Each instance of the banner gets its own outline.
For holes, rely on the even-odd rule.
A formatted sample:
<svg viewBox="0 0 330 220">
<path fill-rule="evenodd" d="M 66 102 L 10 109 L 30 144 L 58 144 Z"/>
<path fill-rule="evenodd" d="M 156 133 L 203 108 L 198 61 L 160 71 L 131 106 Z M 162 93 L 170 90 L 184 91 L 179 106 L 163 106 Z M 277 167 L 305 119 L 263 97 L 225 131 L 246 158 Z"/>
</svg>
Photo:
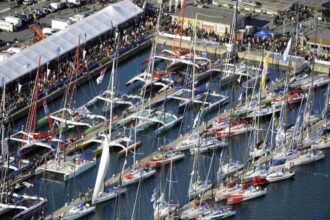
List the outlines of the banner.
<svg viewBox="0 0 330 220">
<path fill-rule="evenodd" d="M 283 64 L 287 64 L 289 53 L 291 49 L 292 39 L 292 37 L 291 37 L 288 42 L 287 45 L 287 46 L 282 56 L 281 57 L 280 63 Z"/>
<path fill-rule="evenodd" d="M 264 58 L 263 64 L 263 68 L 261 80 L 260 85 L 260 91 L 263 92 L 265 88 L 266 82 L 266 76 L 267 74 L 269 61 L 270 57 L 269 52 Z"/>
<path fill-rule="evenodd" d="M 107 68 L 103 68 L 105 69 L 101 70 L 100 75 L 96 80 L 97 84 L 101 84 L 103 82 L 104 76 L 106 72 Z"/>
</svg>

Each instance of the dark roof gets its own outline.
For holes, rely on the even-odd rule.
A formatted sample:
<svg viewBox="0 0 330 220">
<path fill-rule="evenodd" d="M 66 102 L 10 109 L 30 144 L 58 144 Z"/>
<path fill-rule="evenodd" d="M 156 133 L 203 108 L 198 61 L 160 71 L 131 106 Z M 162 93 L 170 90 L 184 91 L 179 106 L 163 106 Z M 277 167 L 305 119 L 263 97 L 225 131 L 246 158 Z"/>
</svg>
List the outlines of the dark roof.
<svg viewBox="0 0 330 220">
<path fill-rule="evenodd" d="M 205 8 L 200 8 L 191 6 L 187 6 L 185 12 L 185 16 L 186 18 L 195 19 L 196 15 L 197 12 L 198 14 L 198 20 L 208 21 L 211 22 L 225 24 L 231 25 L 232 24 L 233 16 L 233 10 L 224 9 L 224 8 L 213 7 Z M 241 16 L 243 15 L 238 15 L 237 18 L 237 23 L 239 24 L 245 17 Z M 178 11 L 172 15 L 175 16 L 180 17 L 181 13 L 181 11 Z"/>
</svg>

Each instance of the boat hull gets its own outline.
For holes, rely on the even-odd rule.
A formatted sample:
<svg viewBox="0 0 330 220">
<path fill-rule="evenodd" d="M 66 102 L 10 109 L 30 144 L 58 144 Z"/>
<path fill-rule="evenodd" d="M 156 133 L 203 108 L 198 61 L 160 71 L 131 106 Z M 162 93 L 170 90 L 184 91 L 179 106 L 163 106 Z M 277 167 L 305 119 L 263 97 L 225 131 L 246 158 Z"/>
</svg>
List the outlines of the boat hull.
<svg viewBox="0 0 330 220">
<path fill-rule="evenodd" d="M 78 219 L 91 213 L 95 211 L 95 207 L 93 206 L 88 208 L 87 208 L 81 212 L 80 213 L 76 213 L 69 216 L 65 216 L 61 219 L 64 220 L 73 220 Z"/>
</svg>

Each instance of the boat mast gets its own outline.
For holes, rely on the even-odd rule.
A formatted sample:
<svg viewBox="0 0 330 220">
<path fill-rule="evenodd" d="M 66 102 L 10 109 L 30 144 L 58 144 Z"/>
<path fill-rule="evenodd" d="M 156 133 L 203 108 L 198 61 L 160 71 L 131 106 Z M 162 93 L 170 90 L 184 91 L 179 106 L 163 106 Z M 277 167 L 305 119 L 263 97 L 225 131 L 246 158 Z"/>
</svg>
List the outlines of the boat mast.
<svg viewBox="0 0 330 220">
<path fill-rule="evenodd" d="M 9 159 L 8 150 L 5 144 L 5 126 L 4 126 L 6 114 L 5 116 L 5 100 L 6 94 L 5 96 L 6 86 L 5 81 L 3 76 L 2 78 L 2 84 L 3 82 L 2 89 L 2 93 L 1 108 L 2 112 L 1 131 L 1 139 L 2 137 L 1 144 L 1 151 L 3 163 L 3 166 Z M 4 176 L 5 178 L 7 171 L 7 169 L 4 169 L 3 173 L 1 180 L 1 190 L 0 203 L 3 203 L 3 195 L 5 180 Z M 9 166 L 8 167 L 9 169 Z"/>
<path fill-rule="evenodd" d="M 182 44 L 182 38 L 183 28 L 185 17 L 186 4 L 186 0 L 183 0 L 181 8 L 181 18 L 180 33 L 180 41 L 179 48 L 179 52 L 181 52 Z"/>
<path fill-rule="evenodd" d="M 108 139 L 109 143 L 111 142 L 112 128 L 113 111 L 113 107 L 114 89 L 114 83 L 116 70 L 116 65 L 118 53 L 118 43 L 119 33 L 115 32 L 115 53 L 112 64 L 111 78 L 110 83 L 110 110 L 109 127 L 109 134 Z"/>
<path fill-rule="evenodd" d="M 194 97 L 195 85 L 195 81 L 196 65 L 195 67 L 196 59 L 196 47 L 197 31 L 197 18 L 198 14 L 196 12 L 195 18 L 194 35 L 192 43 L 193 51 L 193 63 L 192 80 L 192 103 L 194 103 Z M 181 47 L 181 41 L 180 43 L 180 49 Z M 184 9 L 185 8 L 181 9 L 184 10 Z M 185 3 L 185 0 L 184 1 Z"/>
<path fill-rule="evenodd" d="M 2 137 L 1 145 L 2 143 L 1 150 L 3 161 L 6 157 L 7 158 L 8 151 L 7 146 L 5 142 L 5 127 L 4 125 L 6 117 L 5 110 L 5 102 L 6 94 L 5 96 L 6 90 L 6 86 L 3 76 L 2 79 L 2 83 L 3 81 L 2 90 L 2 96 L 1 105 L 2 115 L 1 132 L 1 139 Z"/>
<path fill-rule="evenodd" d="M 228 173 L 229 169 L 232 159 L 231 156 L 231 147 L 232 143 L 231 132 L 232 116 L 234 111 L 234 108 L 230 106 L 229 119 L 228 139 L 228 161 L 227 171 Z M 236 25 L 237 19 L 236 20 L 237 13 L 238 1 L 236 1 L 236 4 L 233 17 L 233 21 L 231 31 L 230 41 L 230 45 L 233 45 L 232 50 L 234 50 L 235 46 L 235 42 L 233 39 L 236 37 L 235 34 Z M 236 81 L 234 81 L 232 85 L 232 92 L 231 97 L 234 98 L 236 83 Z M 229 60 L 231 56 L 232 51 L 229 51 L 231 52 L 227 54 L 227 58 L 226 63 L 229 63 Z M 236 70 L 236 66 L 234 64 L 233 74 L 235 74 Z M 230 101 L 229 105 L 233 104 L 233 100 L 231 98 Z"/>
<path fill-rule="evenodd" d="M 27 134 L 27 139 L 29 140 L 33 139 L 34 134 L 36 125 L 36 115 L 38 99 L 39 86 L 40 70 L 41 56 L 39 56 L 38 67 L 36 75 L 35 83 L 32 95 L 31 101 L 31 105 L 29 109 L 28 116 L 26 124 L 25 131 Z"/>
<path fill-rule="evenodd" d="M 313 104 L 314 86 L 315 65 L 316 56 L 315 50 L 315 48 L 313 52 L 312 67 L 312 71 L 311 73 L 312 77 L 311 86 L 310 86 L 307 98 L 307 104 L 306 108 L 308 105 L 307 112 L 308 110 L 307 119 L 307 137 L 309 137 L 311 131 L 310 130 L 310 124 L 309 122 L 312 110 Z M 319 19 L 315 18 L 315 23 L 316 21 L 315 28 L 315 32 L 314 37 L 316 43 L 317 36 L 318 26 L 318 20 Z"/>
<path fill-rule="evenodd" d="M 67 111 L 69 111 L 74 94 L 76 81 L 74 81 L 74 76 L 78 74 L 80 64 L 79 64 L 80 44 L 80 34 L 78 37 L 78 45 L 76 51 L 75 60 L 75 64 L 73 69 L 71 69 L 70 74 L 70 79 L 67 87 L 66 88 L 64 103 L 64 108 L 62 112 L 61 118 L 63 119 L 64 117 L 64 122 L 60 123 L 59 135 L 59 139 L 62 140 L 63 130 L 64 126 L 67 126 Z M 56 155 L 55 159 L 56 159 L 58 163 L 60 160 L 59 155 L 61 150 L 60 146 L 61 140 L 57 145 Z M 64 148 L 64 161 L 66 160 L 66 156 L 65 149 L 67 148 Z"/>
</svg>

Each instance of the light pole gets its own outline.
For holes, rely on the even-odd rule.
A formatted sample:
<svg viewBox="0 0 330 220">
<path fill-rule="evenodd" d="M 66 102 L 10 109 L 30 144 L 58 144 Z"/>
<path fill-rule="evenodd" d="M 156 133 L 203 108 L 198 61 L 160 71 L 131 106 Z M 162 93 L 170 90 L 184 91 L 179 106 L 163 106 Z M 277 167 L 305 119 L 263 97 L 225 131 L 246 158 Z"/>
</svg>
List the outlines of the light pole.
<svg viewBox="0 0 330 220">
<path fill-rule="evenodd" d="M 58 47 L 56 48 L 57 56 L 57 63 L 58 61 L 57 69 L 57 75 L 59 75 L 60 65 L 60 60 L 59 59 L 60 55 L 60 51 L 61 51 L 60 47 Z"/>
</svg>

